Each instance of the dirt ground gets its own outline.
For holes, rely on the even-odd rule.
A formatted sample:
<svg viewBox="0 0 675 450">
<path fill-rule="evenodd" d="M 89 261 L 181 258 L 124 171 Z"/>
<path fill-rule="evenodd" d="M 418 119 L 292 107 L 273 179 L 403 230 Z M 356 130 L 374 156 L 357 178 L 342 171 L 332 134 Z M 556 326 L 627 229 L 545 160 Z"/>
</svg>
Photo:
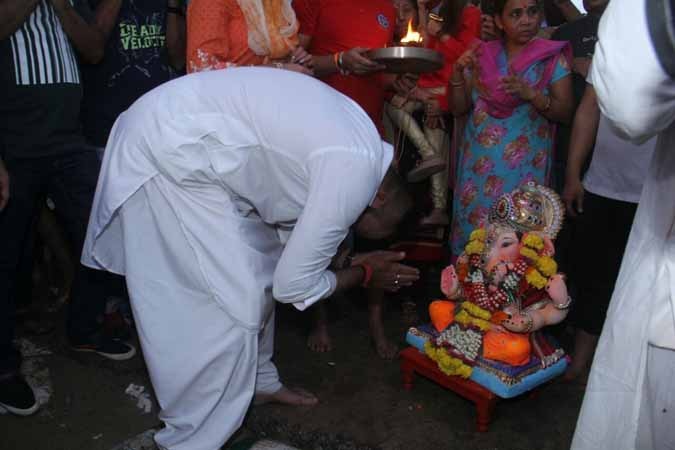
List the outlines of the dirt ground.
<svg viewBox="0 0 675 450">
<path fill-rule="evenodd" d="M 289 386 L 301 386 L 317 394 L 322 402 L 314 408 L 298 408 L 276 405 L 255 406 L 249 412 L 242 432 L 248 435 L 277 439 L 305 450 L 396 449 L 535 450 L 560 450 L 569 448 L 583 394 L 582 389 L 572 385 L 556 382 L 513 400 L 499 402 L 489 433 L 475 432 L 475 410 L 469 402 L 425 379 L 418 378 L 412 391 L 402 390 L 398 361 L 383 361 L 376 356 L 369 337 L 365 304 L 357 292 L 350 298 L 331 300 L 330 314 L 335 350 L 325 354 L 315 354 L 305 347 L 310 317 L 283 304 L 278 307 L 277 319 L 276 362 L 283 381 Z M 125 441 L 160 425 L 154 398 L 151 412 L 145 413 L 138 400 L 125 392 L 131 383 L 142 386 L 151 393 L 151 386 L 141 357 L 119 363 L 88 354 L 75 354 L 68 350 L 61 326 L 53 335 L 38 337 L 19 335 L 27 357 L 25 369 L 47 402 L 37 415 L 27 418 L 0 415 L 0 449 L 5 450 L 113 450 Z M 391 300 L 388 306 L 386 324 L 389 335 L 403 347 L 405 331 L 409 324 L 404 321 L 399 300 Z M 418 300 L 419 314 L 424 315 L 425 303 Z M 63 324 L 63 313 L 52 318 Z"/>
</svg>

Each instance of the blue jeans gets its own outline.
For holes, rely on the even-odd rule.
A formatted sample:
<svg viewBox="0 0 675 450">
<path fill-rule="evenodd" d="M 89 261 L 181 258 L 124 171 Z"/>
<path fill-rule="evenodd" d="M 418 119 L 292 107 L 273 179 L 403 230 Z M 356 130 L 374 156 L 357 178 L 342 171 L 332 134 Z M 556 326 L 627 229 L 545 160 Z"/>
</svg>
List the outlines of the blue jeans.
<svg viewBox="0 0 675 450">
<path fill-rule="evenodd" d="M 95 150 L 87 149 L 74 149 L 63 155 L 5 161 L 10 177 L 10 201 L 0 215 L 0 373 L 17 370 L 18 359 L 12 347 L 14 328 L 14 301 L 11 297 L 13 284 L 17 278 L 17 270 L 26 241 L 32 229 L 31 224 L 37 209 L 38 202 L 46 193 L 57 205 L 56 211 L 69 239 L 74 254 L 79 259 L 82 250 L 100 167 L 100 161 Z M 106 297 L 106 274 L 86 268 L 78 263 L 75 279 L 72 287 L 68 318 L 68 336 L 72 343 L 84 343 L 99 330 L 98 317 L 104 312 Z"/>
</svg>

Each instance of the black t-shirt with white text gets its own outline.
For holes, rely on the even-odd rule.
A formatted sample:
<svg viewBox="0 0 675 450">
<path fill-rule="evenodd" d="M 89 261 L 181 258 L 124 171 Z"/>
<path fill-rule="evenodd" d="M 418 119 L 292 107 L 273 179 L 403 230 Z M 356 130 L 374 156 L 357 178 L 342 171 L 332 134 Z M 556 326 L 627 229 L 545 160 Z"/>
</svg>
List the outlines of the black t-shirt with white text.
<svg viewBox="0 0 675 450">
<path fill-rule="evenodd" d="M 82 65 L 84 93 L 82 107 L 82 118 L 85 136 L 91 144 L 101 147 L 105 146 L 109 133 L 117 117 L 142 95 L 155 87 L 172 78 L 174 74 L 168 63 L 168 57 L 166 49 L 166 24 L 167 4 L 166 0 L 123 0 L 117 21 L 107 42 L 103 60 L 97 65 Z M 100 0 L 89 0 L 89 5 L 94 11 Z"/>
</svg>

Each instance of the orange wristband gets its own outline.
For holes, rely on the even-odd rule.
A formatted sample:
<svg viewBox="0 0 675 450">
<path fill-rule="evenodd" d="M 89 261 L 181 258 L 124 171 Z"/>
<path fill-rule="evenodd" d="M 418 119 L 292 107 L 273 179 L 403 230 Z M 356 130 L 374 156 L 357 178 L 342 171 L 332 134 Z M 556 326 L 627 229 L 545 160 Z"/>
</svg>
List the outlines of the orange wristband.
<svg viewBox="0 0 675 450">
<path fill-rule="evenodd" d="M 364 273 L 364 278 L 361 284 L 362 287 L 368 287 L 369 284 L 371 280 L 373 274 L 373 270 L 371 266 L 365 263 L 360 263 L 354 266 L 356 267 L 360 267 L 363 269 Z"/>
<path fill-rule="evenodd" d="M 334 63 L 337 69 L 340 70 L 339 59 L 339 52 L 336 52 L 333 56 Z"/>
</svg>

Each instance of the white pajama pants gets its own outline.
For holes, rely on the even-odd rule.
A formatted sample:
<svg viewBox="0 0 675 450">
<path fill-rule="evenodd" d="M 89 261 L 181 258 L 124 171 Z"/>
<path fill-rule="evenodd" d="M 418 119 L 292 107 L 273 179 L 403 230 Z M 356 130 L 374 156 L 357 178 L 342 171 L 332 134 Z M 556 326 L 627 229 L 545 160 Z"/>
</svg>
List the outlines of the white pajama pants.
<svg viewBox="0 0 675 450">
<path fill-rule="evenodd" d="M 636 450 L 675 450 L 675 350 L 657 347 L 650 344 L 648 348 L 646 370 L 639 417 Z"/>
<path fill-rule="evenodd" d="M 215 301 L 194 254 L 194 249 L 185 238 L 184 226 L 174 214 L 175 199 L 166 197 L 167 182 L 159 177 L 148 182 L 123 204 L 120 212 L 123 231 L 127 282 L 133 311 L 144 356 L 161 410 L 159 416 L 166 426 L 154 436 L 160 448 L 171 450 L 217 450 L 240 427 L 255 392 L 273 393 L 281 387 L 275 365 L 271 362 L 274 336 L 274 307 L 268 313 L 261 330 L 243 326 Z"/>
</svg>

